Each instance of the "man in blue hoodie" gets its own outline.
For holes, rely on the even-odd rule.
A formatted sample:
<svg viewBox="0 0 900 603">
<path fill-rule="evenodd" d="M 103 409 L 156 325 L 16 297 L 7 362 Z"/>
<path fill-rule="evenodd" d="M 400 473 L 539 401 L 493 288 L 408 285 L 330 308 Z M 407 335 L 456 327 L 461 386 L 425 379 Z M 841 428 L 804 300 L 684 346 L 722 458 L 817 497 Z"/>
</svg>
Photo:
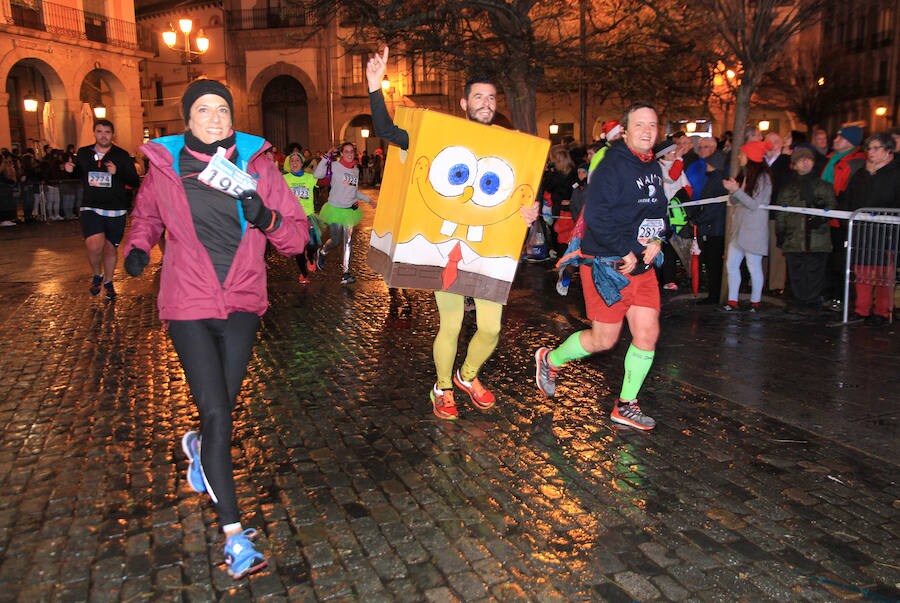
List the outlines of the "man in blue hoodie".
<svg viewBox="0 0 900 603">
<path fill-rule="evenodd" d="M 642 430 L 651 430 L 656 422 L 641 411 L 636 398 L 652 363 L 659 331 L 660 293 L 653 264 L 660 251 L 666 231 L 667 201 L 665 197 L 661 167 L 654 158 L 653 149 L 658 137 L 658 116 L 654 107 L 646 103 L 637 103 L 626 109 L 622 122 L 625 133 L 623 139 L 612 144 L 593 175 L 583 213 L 586 225 L 581 251 L 595 259 L 580 267 L 587 314 L 591 321 L 591 329 L 574 333 L 553 351 L 543 347 L 536 351 L 536 384 L 547 397 L 555 396 L 557 372 L 565 363 L 611 349 L 618 341 L 624 320 L 628 321 L 632 342 L 625 356 L 625 373 L 621 392 L 610 416 L 613 422 Z M 622 281 L 617 294 L 609 295 L 607 282 Z"/>
</svg>

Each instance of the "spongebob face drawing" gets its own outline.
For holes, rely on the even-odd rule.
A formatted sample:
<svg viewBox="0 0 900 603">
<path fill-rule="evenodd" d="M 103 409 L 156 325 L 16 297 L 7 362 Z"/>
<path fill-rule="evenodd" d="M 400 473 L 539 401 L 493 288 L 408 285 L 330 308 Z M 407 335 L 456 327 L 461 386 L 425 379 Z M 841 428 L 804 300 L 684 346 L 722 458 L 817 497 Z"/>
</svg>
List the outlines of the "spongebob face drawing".
<svg viewBox="0 0 900 603">
<path fill-rule="evenodd" d="M 390 149 L 371 238 L 369 263 L 384 276 L 389 286 L 444 290 L 505 303 L 516 269 L 526 229 L 519 210 L 534 202 L 549 142 L 529 135 L 421 109 L 398 110 L 397 122 L 410 133 L 410 146 L 407 153 L 395 148 Z"/>
<path fill-rule="evenodd" d="M 441 220 L 440 234 L 446 237 L 459 236 L 471 244 L 484 242 L 485 228 L 516 216 L 520 207 L 531 202 L 535 194 L 530 185 L 515 186 L 515 173 L 511 165 L 499 157 L 478 157 L 468 148 L 461 146 L 452 146 L 441 150 L 430 162 L 428 157 L 420 157 L 416 162 L 413 177 L 416 189 L 424 205 Z M 485 245 L 485 251 L 490 255 L 489 245 Z M 466 230 L 457 234 L 461 226 Z"/>
</svg>

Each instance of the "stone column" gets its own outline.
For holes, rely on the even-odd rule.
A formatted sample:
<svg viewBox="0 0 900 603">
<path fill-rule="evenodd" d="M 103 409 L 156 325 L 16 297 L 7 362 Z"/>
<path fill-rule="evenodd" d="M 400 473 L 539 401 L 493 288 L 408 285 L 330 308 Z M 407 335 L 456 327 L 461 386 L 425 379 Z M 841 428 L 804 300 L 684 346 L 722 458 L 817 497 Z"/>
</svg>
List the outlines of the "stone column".
<svg viewBox="0 0 900 603">
<path fill-rule="evenodd" d="M 10 148 L 12 143 L 11 139 L 9 113 L 8 106 L 10 95 L 4 91 L 0 91 L 0 147 L 5 148 Z"/>
</svg>

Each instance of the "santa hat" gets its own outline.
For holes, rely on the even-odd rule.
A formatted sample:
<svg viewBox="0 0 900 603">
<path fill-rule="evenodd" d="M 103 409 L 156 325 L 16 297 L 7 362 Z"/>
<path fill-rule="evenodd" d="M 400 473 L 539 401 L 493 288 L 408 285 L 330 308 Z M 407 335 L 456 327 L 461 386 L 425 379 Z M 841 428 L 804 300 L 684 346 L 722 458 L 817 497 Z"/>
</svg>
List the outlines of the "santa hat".
<svg viewBox="0 0 900 603">
<path fill-rule="evenodd" d="M 772 143 L 767 141 L 752 141 L 741 146 L 740 150 L 746 155 L 749 160 L 759 163 L 763 162 L 766 153 L 773 148 Z"/>
<path fill-rule="evenodd" d="M 653 149 L 654 156 L 657 158 L 661 158 L 670 152 L 677 150 L 677 145 L 673 141 L 669 140 L 664 140 L 656 145 Z"/>
<path fill-rule="evenodd" d="M 601 130 L 601 139 L 604 139 L 608 140 L 614 137 L 622 131 L 622 128 L 620 124 L 617 120 L 608 120 L 602 125 Z"/>
</svg>

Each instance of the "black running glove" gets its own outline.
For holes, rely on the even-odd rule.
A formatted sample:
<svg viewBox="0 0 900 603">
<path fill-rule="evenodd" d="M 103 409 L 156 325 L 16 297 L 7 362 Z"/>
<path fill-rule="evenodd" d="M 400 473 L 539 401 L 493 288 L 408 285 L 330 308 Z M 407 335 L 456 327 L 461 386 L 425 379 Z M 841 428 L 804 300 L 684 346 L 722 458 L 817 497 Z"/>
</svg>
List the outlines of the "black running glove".
<svg viewBox="0 0 900 603">
<path fill-rule="evenodd" d="M 134 277 L 139 277 L 149 262 L 149 255 L 144 251 L 134 247 L 129 253 L 125 259 L 124 264 L 127 273 Z"/>
<path fill-rule="evenodd" d="M 239 197 L 245 218 L 254 226 L 259 229 L 265 231 L 270 231 L 275 229 L 280 221 L 279 216 L 275 211 L 266 207 L 261 196 L 255 191 L 245 191 Z"/>
</svg>

